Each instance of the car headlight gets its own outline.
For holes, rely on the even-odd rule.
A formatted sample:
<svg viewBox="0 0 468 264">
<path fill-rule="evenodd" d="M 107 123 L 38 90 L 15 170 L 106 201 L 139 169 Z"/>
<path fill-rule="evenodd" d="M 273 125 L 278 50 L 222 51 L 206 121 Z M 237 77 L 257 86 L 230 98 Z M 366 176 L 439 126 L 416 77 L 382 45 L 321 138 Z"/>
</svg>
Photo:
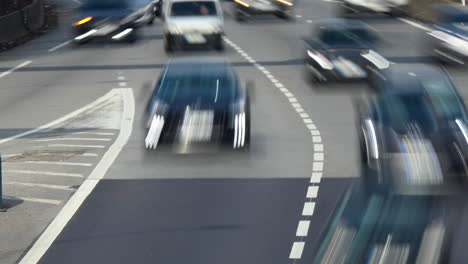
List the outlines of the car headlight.
<svg viewBox="0 0 468 264">
<path fill-rule="evenodd" d="M 307 50 L 307 52 L 308 56 L 315 60 L 323 69 L 330 70 L 334 68 L 333 64 L 324 56 L 321 54 L 317 52 L 312 52 L 314 51 Z"/>
<path fill-rule="evenodd" d="M 294 4 L 288 1 L 282 0 L 275 0 L 278 2 L 287 6 L 293 6 Z"/>
</svg>

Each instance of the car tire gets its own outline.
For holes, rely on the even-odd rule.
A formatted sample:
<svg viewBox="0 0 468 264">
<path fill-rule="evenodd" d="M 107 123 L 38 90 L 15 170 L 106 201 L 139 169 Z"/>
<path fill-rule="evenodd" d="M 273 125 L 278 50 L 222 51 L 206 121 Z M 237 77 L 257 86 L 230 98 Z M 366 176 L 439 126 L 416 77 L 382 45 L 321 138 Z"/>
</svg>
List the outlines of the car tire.
<svg viewBox="0 0 468 264">
<path fill-rule="evenodd" d="M 213 45 L 215 50 L 219 51 L 223 51 L 224 49 L 224 45 L 223 40 L 221 35 L 217 35 L 214 40 L 214 44 Z"/>
<path fill-rule="evenodd" d="M 165 39 L 164 44 L 164 48 L 167 54 L 168 53 L 172 53 L 174 52 L 174 48 L 172 39 L 170 35 L 166 35 L 164 39 Z"/>
</svg>

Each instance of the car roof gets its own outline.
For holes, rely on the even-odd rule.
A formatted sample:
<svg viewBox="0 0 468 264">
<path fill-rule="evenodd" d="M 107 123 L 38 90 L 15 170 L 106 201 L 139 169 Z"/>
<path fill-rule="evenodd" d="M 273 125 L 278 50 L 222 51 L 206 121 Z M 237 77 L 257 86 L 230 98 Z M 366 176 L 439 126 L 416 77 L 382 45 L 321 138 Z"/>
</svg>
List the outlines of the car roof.
<svg viewBox="0 0 468 264">
<path fill-rule="evenodd" d="M 359 20 L 355 19 L 334 18 L 329 18 L 331 19 L 325 19 L 318 22 L 317 24 L 320 28 L 321 27 L 333 29 L 356 28 L 362 28 L 369 29 L 370 27 L 369 25 Z"/>
<path fill-rule="evenodd" d="M 422 84 L 421 86 L 421 80 L 428 80 L 437 78 L 443 80 L 448 80 L 450 85 L 450 79 L 447 73 L 439 67 L 426 64 L 418 64 L 411 63 L 407 64 L 393 64 L 384 74 L 385 78 L 384 83 L 390 83 L 390 86 L 384 88 L 385 92 L 392 94 L 422 94 L 426 92 L 426 90 Z M 455 93 L 455 89 L 451 89 L 451 84 L 446 91 L 448 93 Z"/>
<path fill-rule="evenodd" d="M 192 57 L 186 57 L 173 59 L 168 62 L 167 67 L 167 71 L 178 71 L 182 70 L 188 73 L 193 73 L 200 72 L 200 70 L 206 70 L 212 72 L 227 72 L 229 71 L 234 72 L 230 61 L 225 58 L 221 57 L 208 57 L 194 56 Z"/>
</svg>

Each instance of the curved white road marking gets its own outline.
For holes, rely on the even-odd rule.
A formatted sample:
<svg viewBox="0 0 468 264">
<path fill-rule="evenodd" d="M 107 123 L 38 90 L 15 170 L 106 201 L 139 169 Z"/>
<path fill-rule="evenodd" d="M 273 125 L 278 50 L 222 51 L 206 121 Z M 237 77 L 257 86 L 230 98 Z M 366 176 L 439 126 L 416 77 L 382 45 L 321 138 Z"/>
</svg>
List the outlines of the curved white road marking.
<svg viewBox="0 0 468 264">
<path fill-rule="evenodd" d="M 119 93 L 122 95 L 124 104 L 123 113 L 121 121 L 121 127 L 120 132 L 116 140 L 110 147 L 104 155 L 99 163 L 88 177 L 64 206 L 55 219 L 51 223 L 21 260 L 19 264 L 34 264 L 38 262 L 49 248 L 85 200 L 104 176 L 128 141 L 132 132 L 135 109 L 134 95 L 132 89 L 116 89 L 111 91 L 112 95 Z"/>
<path fill-rule="evenodd" d="M 255 66 L 260 71 L 261 71 L 270 82 L 281 91 L 290 104 L 292 108 L 296 111 L 311 135 L 311 143 L 313 144 L 314 158 L 309 186 L 306 195 L 306 200 L 301 217 L 307 219 L 302 219 L 300 220 L 296 234 L 297 240 L 293 244 L 290 253 L 289 258 L 293 260 L 301 259 L 304 248 L 310 222 L 310 217 L 312 216 L 315 209 L 315 203 L 313 200 L 317 198 L 320 183 L 324 166 L 324 151 L 322 142 L 322 138 L 319 131 L 308 114 L 304 110 L 298 100 L 291 91 L 286 88 L 278 79 L 274 77 L 272 73 L 259 63 L 257 62 L 243 50 L 226 37 L 224 37 L 225 42 L 233 48 L 243 57 Z"/>
</svg>

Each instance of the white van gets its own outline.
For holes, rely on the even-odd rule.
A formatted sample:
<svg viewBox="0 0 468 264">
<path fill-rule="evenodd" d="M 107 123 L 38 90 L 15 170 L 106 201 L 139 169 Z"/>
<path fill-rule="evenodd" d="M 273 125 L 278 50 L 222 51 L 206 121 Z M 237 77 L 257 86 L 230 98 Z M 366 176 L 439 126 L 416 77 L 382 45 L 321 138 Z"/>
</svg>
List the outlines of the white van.
<svg viewBox="0 0 468 264">
<path fill-rule="evenodd" d="M 224 33 L 224 24 L 223 11 L 218 0 L 165 0 L 163 4 L 163 12 L 162 16 L 165 23 L 164 28 L 164 42 L 166 52 L 172 52 L 177 47 L 181 47 L 187 45 L 208 45 L 217 50 L 223 50 L 223 42 L 222 37 Z"/>
</svg>

